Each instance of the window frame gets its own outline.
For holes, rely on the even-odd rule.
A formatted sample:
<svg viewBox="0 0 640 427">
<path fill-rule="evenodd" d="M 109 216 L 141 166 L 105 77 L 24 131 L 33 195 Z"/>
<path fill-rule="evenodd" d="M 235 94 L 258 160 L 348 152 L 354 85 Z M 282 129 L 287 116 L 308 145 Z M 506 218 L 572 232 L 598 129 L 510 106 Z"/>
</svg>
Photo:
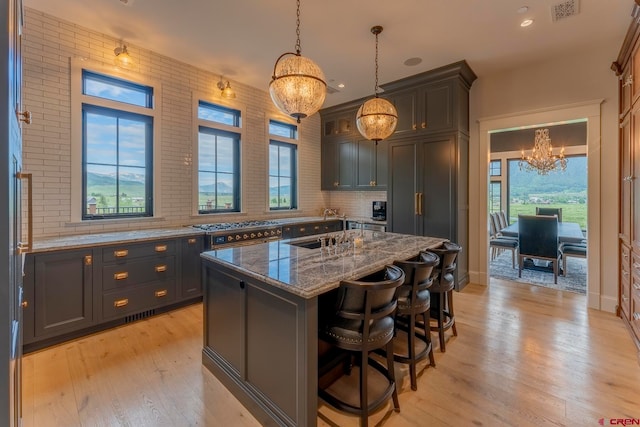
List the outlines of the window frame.
<svg viewBox="0 0 640 427">
<path fill-rule="evenodd" d="M 299 150 L 299 126 L 295 123 L 291 121 L 278 119 L 268 119 L 266 125 L 266 132 L 268 137 L 267 152 L 267 158 L 266 203 L 267 211 L 272 212 L 291 211 L 299 209 Z M 272 176 L 270 173 L 270 150 L 272 145 L 276 145 L 285 147 L 292 148 L 292 156 L 291 172 L 292 170 L 291 183 L 292 190 L 291 192 L 292 198 L 290 207 L 272 207 L 270 202 L 271 198 L 269 183 Z M 277 134 L 270 134 L 272 124 L 279 125 L 291 129 L 290 138 Z"/>
<path fill-rule="evenodd" d="M 89 61 L 78 58 L 71 58 L 71 173 L 70 224 L 98 224 L 104 221 L 132 220 L 141 221 L 157 220 L 161 217 L 160 177 L 161 139 L 161 108 L 162 102 L 160 82 L 131 71 L 116 69 L 94 61 Z M 150 209 L 151 215 L 142 216 L 138 215 L 96 216 L 87 219 L 83 218 L 86 208 L 83 204 L 84 183 L 83 146 L 84 125 L 83 120 L 83 108 L 85 104 L 123 111 L 150 117 L 152 121 L 152 148 L 150 169 L 151 193 L 146 195 L 150 200 Z M 130 83 L 137 87 L 147 87 L 153 92 L 153 100 L 147 103 L 148 107 L 142 107 L 132 104 L 84 94 L 83 70 L 109 78 Z"/>
<path fill-rule="evenodd" d="M 243 106 L 220 99 L 214 99 L 202 93 L 193 93 L 193 142 L 193 157 L 189 163 L 193 165 L 192 170 L 192 216 L 199 217 L 210 215 L 239 214 L 243 212 L 245 190 L 243 176 L 244 162 L 243 149 L 245 137 L 245 130 L 243 126 L 243 118 L 247 115 Z M 235 193 L 233 197 L 236 209 L 222 209 L 200 210 L 199 199 L 199 140 L 201 127 L 215 131 L 219 131 L 223 133 L 237 135 L 237 143 L 234 149 L 235 157 L 234 166 L 237 170 L 235 174 L 234 187 Z M 233 125 L 224 124 L 220 122 L 199 118 L 199 108 L 201 103 L 228 111 L 236 112 L 238 116 Z"/>
</svg>

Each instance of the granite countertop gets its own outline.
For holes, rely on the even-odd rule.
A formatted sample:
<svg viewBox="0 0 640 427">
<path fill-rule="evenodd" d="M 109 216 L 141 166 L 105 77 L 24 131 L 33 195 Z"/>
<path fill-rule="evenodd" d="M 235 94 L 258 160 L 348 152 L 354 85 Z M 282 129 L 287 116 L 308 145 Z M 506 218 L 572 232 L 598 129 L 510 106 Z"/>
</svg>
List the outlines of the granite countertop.
<svg viewBox="0 0 640 427">
<path fill-rule="evenodd" d="M 370 231 L 366 230 L 362 234 L 364 239 L 362 247 L 355 249 L 351 247 L 343 253 L 329 252 L 326 248 L 309 249 L 295 245 L 295 243 L 313 241 L 317 239 L 308 237 L 296 239 L 274 241 L 266 243 L 207 251 L 201 254 L 204 259 L 216 263 L 221 264 L 261 281 L 305 298 L 312 298 L 339 286 L 341 280 L 359 278 L 380 269 L 396 260 L 407 259 L 430 247 L 435 247 L 447 239 Z M 352 236 L 357 236 L 361 234 L 360 230 L 351 230 L 346 233 Z"/>
<path fill-rule="evenodd" d="M 119 232 L 97 233 L 59 237 L 34 241 L 32 252 L 37 253 L 66 249 L 72 249 L 105 245 L 110 244 L 117 244 L 125 242 L 138 242 L 157 239 L 199 235 L 204 234 L 202 230 L 189 227 L 177 227 L 175 228 L 150 229 L 123 231 Z"/>
</svg>

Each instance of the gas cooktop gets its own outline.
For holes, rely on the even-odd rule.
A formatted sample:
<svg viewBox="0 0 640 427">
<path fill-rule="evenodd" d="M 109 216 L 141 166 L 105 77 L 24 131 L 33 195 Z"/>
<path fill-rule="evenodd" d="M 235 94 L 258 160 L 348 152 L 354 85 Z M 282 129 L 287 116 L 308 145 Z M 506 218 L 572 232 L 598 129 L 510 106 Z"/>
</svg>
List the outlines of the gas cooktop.
<svg viewBox="0 0 640 427">
<path fill-rule="evenodd" d="M 201 224 L 191 226 L 208 232 L 224 231 L 244 229 L 269 226 L 275 226 L 280 224 L 276 221 L 262 220 L 257 220 L 255 221 L 251 221 L 233 222 L 223 223 Z"/>
</svg>

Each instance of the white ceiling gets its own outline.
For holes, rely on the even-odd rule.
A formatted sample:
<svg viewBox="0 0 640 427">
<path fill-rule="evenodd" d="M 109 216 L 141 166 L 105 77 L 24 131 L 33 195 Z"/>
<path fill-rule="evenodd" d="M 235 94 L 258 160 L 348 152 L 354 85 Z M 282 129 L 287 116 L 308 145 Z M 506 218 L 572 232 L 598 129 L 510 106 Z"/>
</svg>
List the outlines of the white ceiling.
<svg viewBox="0 0 640 427">
<path fill-rule="evenodd" d="M 302 54 L 316 61 L 325 73 L 329 86 L 337 88 L 340 82 L 346 85 L 339 93 L 327 95 L 325 107 L 373 94 L 375 39 L 369 29 L 374 25 L 382 25 L 385 29 L 379 37 L 379 81 L 385 83 L 465 59 L 478 76 L 564 55 L 570 50 L 583 50 L 596 43 L 615 41 L 620 46 L 631 19 L 632 0 L 579 0 L 580 14 L 554 22 L 551 18 L 551 6 L 563 2 L 557 0 L 301 0 L 301 34 Z M 267 91 L 275 60 L 282 53 L 295 50 L 295 0 L 23 0 L 27 6 L 123 40 L 128 44 L 151 50 L 251 86 Z M 418 66 L 405 66 L 403 61 L 414 57 L 423 58 Z M 522 29 L 519 24 L 525 17 L 534 19 L 533 25 Z M 521 6 L 528 6 L 527 13 L 517 13 Z M 617 52 L 611 51 L 611 61 L 616 60 Z"/>
</svg>

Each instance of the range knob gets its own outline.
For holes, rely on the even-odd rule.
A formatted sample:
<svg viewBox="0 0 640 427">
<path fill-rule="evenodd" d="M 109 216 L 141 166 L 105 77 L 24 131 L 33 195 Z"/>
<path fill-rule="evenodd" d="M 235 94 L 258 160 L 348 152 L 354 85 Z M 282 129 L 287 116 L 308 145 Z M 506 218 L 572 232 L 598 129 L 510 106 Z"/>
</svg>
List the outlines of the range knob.
<svg viewBox="0 0 640 427">
<path fill-rule="evenodd" d="M 258 232 L 257 235 L 259 238 L 262 237 L 262 232 Z"/>
<path fill-rule="evenodd" d="M 235 240 L 241 240 L 241 238 L 242 238 L 239 234 L 235 236 Z"/>
<path fill-rule="evenodd" d="M 279 229 L 277 229 L 276 232 L 279 236 L 281 234 L 281 230 Z"/>
<path fill-rule="evenodd" d="M 256 237 L 256 234 L 255 233 L 251 233 L 250 237 L 252 238 L 252 239 Z"/>
<path fill-rule="evenodd" d="M 275 231 L 272 230 L 270 233 L 272 237 L 273 236 L 275 235 Z"/>
<path fill-rule="evenodd" d="M 248 234 L 244 234 L 243 237 L 244 240 L 246 240 L 250 237 L 249 236 Z"/>
<path fill-rule="evenodd" d="M 228 237 L 227 235 L 227 241 L 231 242 L 232 240 L 233 242 L 233 236 L 229 235 Z"/>
</svg>

